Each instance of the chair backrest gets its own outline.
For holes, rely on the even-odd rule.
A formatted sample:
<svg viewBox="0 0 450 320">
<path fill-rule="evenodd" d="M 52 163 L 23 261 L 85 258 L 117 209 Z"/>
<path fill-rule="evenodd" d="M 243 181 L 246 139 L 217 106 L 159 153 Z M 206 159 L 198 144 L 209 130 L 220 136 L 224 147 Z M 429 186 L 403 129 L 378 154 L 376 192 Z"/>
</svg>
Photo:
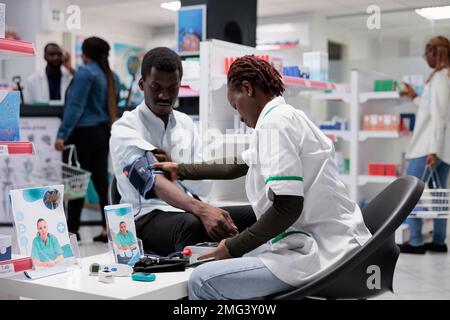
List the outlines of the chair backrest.
<svg viewBox="0 0 450 320">
<path fill-rule="evenodd" d="M 113 176 L 113 178 L 109 186 L 108 193 L 108 204 L 110 205 L 119 204 L 121 199 L 121 196 L 117 188 L 117 181 L 115 176 Z"/>
<path fill-rule="evenodd" d="M 424 183 L 411 175 L 397 179 L 387 187 L 369 203 L 368 207 L 363 210 L 363 217 L 366 225 L 373 235 L 363 246 L 332 267 L 321 273 L 318 277 L 297 289 L 268 297 L 272 299 L 300 299 L 310 296 L 335 299 L 362 299 L 377 295 L 392 289 L 392 280 L 399 251 L 398 247 L 395 243 L 395 231 L 411 212 L 419 200 L 424 188 Z M 378 267 L 381 274 L 380 287 L 372 288 L 367 285 L 369 267 Z"/>
</svg>

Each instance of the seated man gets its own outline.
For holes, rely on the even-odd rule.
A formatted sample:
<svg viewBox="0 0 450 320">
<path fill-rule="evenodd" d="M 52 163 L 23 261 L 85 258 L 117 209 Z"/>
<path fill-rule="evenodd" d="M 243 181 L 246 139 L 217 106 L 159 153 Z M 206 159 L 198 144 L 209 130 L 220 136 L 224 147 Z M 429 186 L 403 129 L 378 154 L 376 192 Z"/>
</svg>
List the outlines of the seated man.
<svg viewBox="0 0 450 320">
<path fill-rule="evenodd" d="M 210 186 L 210 182 L 186 181 L 172 182 L 162 174 L 155 174 L 151 192 L 144 187 L 144 192 L 127 176 L 136 163 L 142 163 L 141 158 L 149 163 L 153 161 L 177 161 L 202 162 L 201 140 L 190 117 L 172 109 L 177 99 L 183 72 L 180 57 L 168 48 L 159 47 L 147 52 L 142 61 L 140 87 L 144 92 L 144 101 L 131 112 L 126 112 L 112 127 L 110 149 L 118 189 L 122 203 L 131 203 L 135 211 L 137 237 L 142 239 L 145 250 L 164 256 L 182 250 L 185 246 L 207 241 L 219 241 L 245 229 L 257 221 L 250 206 L 218 208 L 195 199 L 192 195 L 205 196 Z"/>
</svg>

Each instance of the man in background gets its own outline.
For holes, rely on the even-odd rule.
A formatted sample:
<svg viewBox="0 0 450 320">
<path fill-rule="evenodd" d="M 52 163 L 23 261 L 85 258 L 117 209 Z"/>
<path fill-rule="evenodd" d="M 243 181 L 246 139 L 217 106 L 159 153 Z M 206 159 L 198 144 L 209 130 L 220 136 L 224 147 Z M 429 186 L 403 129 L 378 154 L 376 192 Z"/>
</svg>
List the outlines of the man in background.
<svg viewBox="0 0 450 320">
<path fill-rule="evenodd" d="M 68 53 L 64 54 L 60 46 L 55 43 L 48 43 L 44 49 L 44 58 L 47 63 L 46 69 L 41 72 L 32 75 L 28 78 L 24 92 L 24 99 L 26 104 L 41 103 L 47 103 L 51 100 L 61 101 L 61 104 L 64 104 L 64 99 L 65 93 L 72 79 L 75 70 L 71 67 L 70 56 Z"/>
</svg>

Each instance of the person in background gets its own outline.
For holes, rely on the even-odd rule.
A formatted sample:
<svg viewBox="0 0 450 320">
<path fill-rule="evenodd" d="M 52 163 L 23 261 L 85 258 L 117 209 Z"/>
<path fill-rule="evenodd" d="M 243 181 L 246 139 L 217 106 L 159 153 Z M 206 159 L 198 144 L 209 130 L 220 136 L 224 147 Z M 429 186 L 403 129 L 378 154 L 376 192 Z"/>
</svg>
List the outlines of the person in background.
<svg viewBox="0 0 450 320">
<path fill-rule="evenodd" d="M 55 43 L 48 43 L 44 49 L 44 58 L 47 63 L 47 65 L 44 71 L 32 75 L 28 78 L 24 92 L 24 97 L 25 103 L 31 104 L 34 103 L 47 103 L 51 100 L 59 100 L 64 103 L 65 94 L 75 72 L 75 71 L 71 66 L 71 62 L 69 52 L 64 55 L 60 46 Z"/>
<path fill-rule="evenodd" d="M 119 80 L 116 74 L 111 71 L 108 60 L 110 47 L 107 42 L 100 38 L 90 37 L 82 43 L 82 58 L 85 65 L 78 69 L 68 90 L 67 97 L 65 104 L 63 120 L 59 128 L 55 145 L 56 150 L 63 151 L 66 144 L 74 144 L 78 154 L 78 158 L 82 168 L 92 173 L 92 180 L 98 194 L 102 216 L 102 223 L 103 229 L 101 234 L 93 239 L 96 241 L 107 242 L 106 225 L 104 213 L 104 208 L 107 204 L 108 180 L 108 161 L 110 130 L 111 124 L 115 121 L 117 108 L 116 104 L 119 91 Z M 84 203 L 84 199 L 68 201 L 68 229 L 79 237 L 78 233 L 82 208 Z"/>
<path fill-rule="evenodd" d="M 406 174 L 414 176 L 427 181 L 433 169 L 436 173 L 442 188 L 446 188 L 450 165 L 450 80 L 449 75 L 450 69 L 450 44 L 448 39 L 442 36 L 438 36 L 433 38 L 427 43 L 424 56 L 432 71 L 426 82 L 422 96 L 418 97 L 413 88 L 405 83 L 405 89 L 401 94 L 414 100 L 419 105 L 416 122 L 409 150 L 406 156 L 408 163 Z M 408 253 L 423 254 L 427 251 L 447 252 L 447 245 L 445 244 L 447 223 L 446 219 L 434 219 L 433 239 L 431 243 L 423 244 L 422 233 L 422 219 L 416 218 L 408 219 L 410 230 L 410 242 L 400 246 L 401 252 Z"/>
</svg>

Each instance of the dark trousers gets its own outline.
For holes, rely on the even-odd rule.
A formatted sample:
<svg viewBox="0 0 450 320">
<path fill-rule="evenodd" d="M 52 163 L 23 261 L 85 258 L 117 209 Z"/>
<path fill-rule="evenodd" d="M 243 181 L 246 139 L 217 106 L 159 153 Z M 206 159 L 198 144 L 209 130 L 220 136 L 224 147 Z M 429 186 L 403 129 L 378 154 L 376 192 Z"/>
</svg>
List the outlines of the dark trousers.
<svg viewBox="0 0 450 320">
<path fill-rule="evenodd" d="M 155 210 L 145 215 L 136 221 L 136 229 L 138 237 L 143 241 L 144 251 L 151 252 L 162 256 L 166 256 L 174 252 L 183 250 L 186 246 L 195 244 L 200 242 L 213 241 L 207 234 L 205 229 L 200 219 L 190 213 L 184 212 L 167 212 Z M 232 219 L 240 232 L 251 226 L 256 222 L 256 218 L 251 206 L 235 206 L 231 207 L 221 208 L 229 212 Z"/>
<path fill-rule="evenodd" d="M 104 206 L 108 205 L 107 199 L 108 189 L 108 159 L 110 131 L 108 124 L 91 127 L 81 127 L 75 128 L 72 134 L 64 144 L 75 144 L 79 161 L 82 168 L 92 173 L 91 178 L 99 197 L 102 219 L 102 225 L 105 229 L 106 225 L 104 211 Z M 78 232 L 80 224 L 81 212 L 84 205 L 84 199 L 77 199 L 68 202 L 68 228 L 70 232 Z M 67 162 L 68 152 L 64 152 L 64 160 Z"/>
</svg>

